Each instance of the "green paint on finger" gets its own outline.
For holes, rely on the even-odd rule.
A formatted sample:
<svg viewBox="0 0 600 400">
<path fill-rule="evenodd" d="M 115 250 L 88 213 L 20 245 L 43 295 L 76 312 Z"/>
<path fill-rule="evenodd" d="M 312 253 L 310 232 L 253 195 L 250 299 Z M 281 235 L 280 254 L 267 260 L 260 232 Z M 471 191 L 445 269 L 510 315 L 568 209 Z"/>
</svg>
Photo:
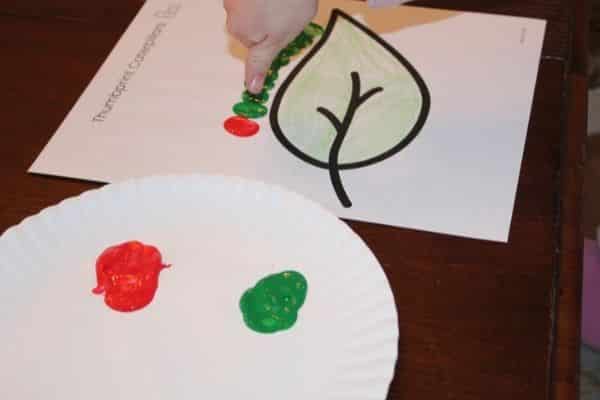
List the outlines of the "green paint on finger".
<svg viewBox="0 0 600 400">
<path fill-rule="evenodd" d="M 298 318 L 298 313 L 306 298 L 308 286 L 306 279 L 301 273 L 294 271 L 284 271 L 284 272 L 268 275 L 257 282 L 255 286 L 245 291 L 240 300 L 239 304 L 246 326 L 253 331 L 260 333 L 273 333 L 289 329 L 294 325 Z"/>
</svg>

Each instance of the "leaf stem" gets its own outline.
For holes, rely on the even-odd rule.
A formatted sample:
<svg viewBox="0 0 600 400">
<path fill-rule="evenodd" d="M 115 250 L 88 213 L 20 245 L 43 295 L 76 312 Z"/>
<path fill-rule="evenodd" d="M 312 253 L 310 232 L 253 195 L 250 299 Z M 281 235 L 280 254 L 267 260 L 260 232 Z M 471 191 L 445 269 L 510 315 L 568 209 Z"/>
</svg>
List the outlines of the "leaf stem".
<svg viewBox="0 0 600 400">
<path fill-rule="evenodd" d="M 336 135 L 330 149 L 328 162 L 330 178 L 334 189 L 338 198 L 343 206 L 346 208 L 352 207 L 352 203 L 343 185 L 340 173 L 339 158 L 339 154 L 351 123 L 358 108 L 363 104 L 371 97 L 377 93 L 383 91 L 383 87 L 376 87 L 369 90 L 363 94 L 360 94 L 361 88 L 360 75 L 356 71 L 351 72 L 352 87 L 350 99 L 342 122 L 329 109 L 322 107 L 318 107 L 317 112 L 321 113 L 333 126 L 336 131 Z"/>
</svg>

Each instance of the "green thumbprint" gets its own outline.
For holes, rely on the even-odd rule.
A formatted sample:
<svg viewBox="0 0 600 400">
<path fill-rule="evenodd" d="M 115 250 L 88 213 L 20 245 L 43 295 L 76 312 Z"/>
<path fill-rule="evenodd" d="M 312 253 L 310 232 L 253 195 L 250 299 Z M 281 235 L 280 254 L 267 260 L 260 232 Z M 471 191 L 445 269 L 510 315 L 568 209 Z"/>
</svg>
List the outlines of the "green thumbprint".
<svg viewBox="0 0 600 400">
<path fill-rule="evenodd" d="M 289 329 L 294 325 L 298 317 L 298 313 L 306 298 L 308 286 L 307 281 L 301 273 L 294 271 L 284 271 L 284 272 L 268 275 L 257 282 L 255 286 L 245 291 L 240 300 L 240 307 L 246 326 L 257 333 L 272 333 Z"/>
</svg>

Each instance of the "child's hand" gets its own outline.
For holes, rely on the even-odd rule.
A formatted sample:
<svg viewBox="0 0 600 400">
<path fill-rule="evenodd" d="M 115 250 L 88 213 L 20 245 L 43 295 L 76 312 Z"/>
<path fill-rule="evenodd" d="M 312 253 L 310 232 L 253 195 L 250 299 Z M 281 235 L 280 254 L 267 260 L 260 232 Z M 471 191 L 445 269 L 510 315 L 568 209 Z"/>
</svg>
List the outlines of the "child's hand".
<svg viewBox="0 0 600 400">
<path fill-rule="evenodd" d="M 223 0 L 224 6 L 227 13 L 227 27 L 230 33 L 249 49 L 245 67 L 245 83 L 248 90 L 253 93 L 259 93 L 262 89 L 267 71 L 280 50 L 296 37 L 314 17 L 317 11 L 318 0 Z"/>
</svg>

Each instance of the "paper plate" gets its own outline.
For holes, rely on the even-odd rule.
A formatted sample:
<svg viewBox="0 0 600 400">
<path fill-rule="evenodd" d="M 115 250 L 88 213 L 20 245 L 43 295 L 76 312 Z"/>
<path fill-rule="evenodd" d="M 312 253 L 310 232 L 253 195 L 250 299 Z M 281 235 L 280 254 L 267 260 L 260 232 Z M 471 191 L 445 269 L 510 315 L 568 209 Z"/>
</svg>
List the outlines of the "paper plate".
<svg viewBox="0 0 600 400">
<path fill-rule="evenodd" d="M 60 203 L 8 230 L 0 238 L 0 378 L 0 398 L 25 400 L 188 399 L 299 399 L 385 399 L 397 360 L 398 324 L 394 299 L 384 272 L 370 250 L 345 224 L 313 202 L 279 188 L 233 178 L 197 175 L 156 177 L 106 186 Z M 137 312 L 119 313 L 106 306 L 102 297 L 90 293 L 96 282 L 95 260 L 106 247 L 134 239 L 157 247 L 171 268 L 161 271 L 159 287 L 153 302 Z M 239 307 L 240 296 L 265 275 L 290 269 L 301 272 L 308 280 L 308 295 L 293 328 L 272 334 L 258 334 L 245 326 Z"/>
</svg>

